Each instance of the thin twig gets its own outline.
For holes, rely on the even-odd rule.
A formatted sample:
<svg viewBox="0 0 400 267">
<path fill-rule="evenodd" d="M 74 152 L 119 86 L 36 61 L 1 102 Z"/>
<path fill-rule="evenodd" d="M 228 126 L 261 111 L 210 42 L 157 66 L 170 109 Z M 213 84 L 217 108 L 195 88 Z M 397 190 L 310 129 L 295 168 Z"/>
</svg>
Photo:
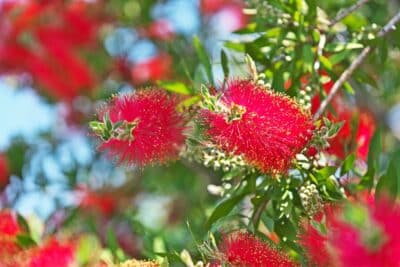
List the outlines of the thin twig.
<svg viewBox="0 0 400 267">
<path fill-rule="evenodd" d="M 255 228 L 256 231 L 258 227 L 258 225 L 260 221 L 261 216 L 267 205 L 269 201 L 269 198 L 265 198 L 262 203 L 258 206 L 257 210 L 255 210 L 255 211 L 252 218 L 252 222 Z"/>
<path fill-rule="evenodd" d="M 336 24 L 344 18 L 346 17 L 355 11 L 360 8 L 370 0 L 359 0 L 358 2 L 346 9 L 339 12 L 336 16 L 329 24 L 330 27 L 334 26 Z"/>
<path fill-rule="evenodd" d="M 341 75 L 337 81 L 334 84 L 326 98 L 321 104 L 319 108 L 313 117 L 314 121 L 319 119 L 319 118 L 323 113 L 332 99 L 343 85 L 351 76 L 356 69 L 361 65 L 368 55 L 372 50 L 372 46 L 366 46 L 358 56 L 351 64 Z M 383 37 L 395 29 L 396 24 L 400 22 L 400 11 L 378 32 L 377 37 Z"/>
</svg>

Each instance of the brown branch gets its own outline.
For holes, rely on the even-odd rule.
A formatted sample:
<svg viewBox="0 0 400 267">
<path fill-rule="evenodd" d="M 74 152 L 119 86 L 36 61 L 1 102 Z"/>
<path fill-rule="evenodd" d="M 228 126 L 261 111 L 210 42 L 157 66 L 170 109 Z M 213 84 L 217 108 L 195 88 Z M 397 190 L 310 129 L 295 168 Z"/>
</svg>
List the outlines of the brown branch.
<svg viewBox="0 0 400 267">
<path fill-rule="evenodd" d="M 359 0 L 358 2 L 346 9 L 339 12 L 333 20 L 329 23 L 329 27 L 332 27 L 344 18 L 346 17 L 355 11 L 360 8 L 370 0 Z"/>
<path fill-rule="evenodd" d="M 321 104 L 319 108 L 313 117 L 314 121 L 318 120 L 325 110 L 330 102 L 339 90 L 344 84 L 351 76 L 356 69 L 360 66 L 367 57 L 372 50 L 372 46 L 366 46 L 358 56 L 351 64 L 341 75 L 337 81 L 334 84 L 326 98 Z M 393 16 L 391 20 L 378 32 L 377 37 L 383 37 L 396 28 L 396 24 L 400 22 L 400 11 L 394 16 Z"/>
<path fill-rule="evenodd" d="M 267 205 L 269 201 L 269 198 L 266 197 L 263 201 L 254 212 L 252 219 L 252 222 L 255 228 L 255 230 L 257 230 L 260 220 L 261 216 Z"/>
</svg>

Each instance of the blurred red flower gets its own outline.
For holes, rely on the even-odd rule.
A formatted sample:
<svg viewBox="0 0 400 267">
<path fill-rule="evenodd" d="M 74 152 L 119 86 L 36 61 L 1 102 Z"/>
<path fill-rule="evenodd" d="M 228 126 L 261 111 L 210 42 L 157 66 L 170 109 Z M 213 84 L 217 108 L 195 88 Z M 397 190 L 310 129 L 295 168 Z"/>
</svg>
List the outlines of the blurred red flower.
<svg viewBox="0 0 400 267">
<path fill-rule="evenodd" d="M 200 10 L 204 15 L 209 16 L 217 15 L 222 17 L 221 21 L 223 24 L 222 26 L 228 31 L 234 31 L 239 29 L 243 27 L 247 24 L 248 18 L 243 12 L 244 5 L 244 1 L 240 0 L 201 0 L 200 5 Z"/>
<path fill-rule="evenodd" d="M 5 267 L 12 266 L 16 266 L 14 261 L 15 254 L 21 251 L 21 249 L 16 243 L 16 237 L 21 231 L 14 213 L 8 210 L 1 210 L 0 213 L 0 266 Z"/>
<path fill-rule="evenodd" d="M 30 253 L 30 257 L 29 264 L 26 266 L 33 267 L 55 267 L 53 266 L 62 267 L 66 267 L 70 266 L 74 262 L 75 254 L 75 249 L 73 245 L 69 243 L 62 244 L 54 239 L 50 239 L 44 246 L 37 249 L 33 249 L 31 255 Z"/>
<path fill-rule="evenodd" d="M 112 101 L 101 113 L 99 119 L 103 120 L 104 114 L 108 113 L 111 121 L 115 123 L 120 121 L 131 128 L 126 128 L 125 136 L 120 138 L 112 137 L 101 145 L 100 148 L 108 150 L 109 154 L 116 157 L 120 163 L 125 162 L 142 166 L 156 162 L 164 162 L 173 159 L 178 156 L 178 152 L 185 139 L 183 134 L 184 122 L 182 115 L 176 111 L 178 101 L 177 97 L 168 95 L 164 90 L 158 89 L 150 89 L 138 91 L 127 95 L 116 96 Z"/>
<path fill-rule="evenodd" d="M 216 254 L 222 259 L 217 259 L 220 263 L 213 263 L 213 266 L 221 266 L 218 264 L 227 263 L 231 266 L 235 266 L 240 267 L 244 266 L 249 267 L 272 266 L 277 267 L 283 267 L 296 266 L 296 264 L 291 261 L 284 254 L 273 248 L 269 245 L 256 237 L 246 232 L 238 231 L 224 237 L 222 243 L 219 247 L 221 255 Z"/>
<path fill-rule="evenodd" d="M 307 254 L 310 261 L 317 266 L 330 266 L 331 260 L 328 252 L 328 248 L 326 247 L 327 237 L 323 235 L 312 226 L 309 223 L 304 226 L 303 232 L 300 236 L 299 242 L 302 246 Z"/>
<path fill-rule="evenodd" d="M 225 151 L 244 156 L 247 161 L 264 172 L 271 173 L 281 173 L 287 171 L 296 155 L 301 152 L 312 138 L 314 127 L 310 115 L 306 112 L 289 97 L 275 93 L 249 80 L 232 80 L 222 91 L 222 96 L 219 101 L 223 111 L 202 110 L 200 114 L 201 119 L 206 127 L 206 133 L 212 141 Z"/>
<path fill-rule="evenodd" d="M 16 219 L 15 214 L 8 210 L 3 210 L 1 211 L 0 212 L 0 235 L 5 236 L 3 235 L 12 236 L 16 236 L 21 230 Z"/>
<path fill-rule="evenodd" d="M 9 182 L 9 174 L 10 176 L 8 162 L 6 157 L 2 154 L 0 154 L 0 192 Z"/>
<path fill-rule="evenodd" d="M 337 156 L 339 158 L 344 159 L 348 153 L 355 152 L 357 157 L 363 160 L 365 160 L 368 154 L 369 144 L 376 127 L 374 118 L 369 111 L 350 106 L 350 104 L 346 102 L 342 95 L 337 94 L 330 103 L 333 110 L 327 112 L 326 116 L 333 122 L 344 122 L 343 126 L 335 137 L 329 141 L 330 146 L 326 151 L 330 154 Z M 312 113 L 316 112 L 321 102 L 319 95 L 317 95 L 312 98 L 311 106 Z M 334 82 L 330 80 L 324 84 L 324 92 L 329 93 L 334 83 Z M 324 73 L 321 75 L 327 77 Z"/>
<path fill-rule="evenodd" d="M 242 0 L 201 0 L 200 3 L 200 8 L 203 13 L 208 15 L 213 14 L 219 11 L 228 5 L 238 5 L 243 6 L 243 4 L 244 4 Z"/>
<path fill-rule="evenodd" d="M 94 84 L 94 76 L 89 66 L 79 53 L 84 49 L 95 44 L 96 31 L 100 22 L 89 16 L 89 4 L 83 1 L 64 2 L 59 0 L 53 1 L 37 1 L 15 2 L 11 4 L 0 4 L 0 54 L 0 73 L 17 73 L 28 72 L 41 87 L 49 94 L 58 99 L 69 100 L 76 96 L 93 88 Z"/>
<path fill-rule="evenodd" d="M 375 119 L 371 113 L 367 110 L 360 110 L 358 114 L 358 127 L 355 139 L 356 141 L 356 154 L 358 158 L 365 160 L 367 159 L 369 148 L 370 142 L 372 138 L 376 128 L 376 124 Z"/>
<path fill-rule="evenodd" d="M 85 210 L 92 211 L 96 211 L 107 217 L 111 215 L 115 210 L 117 205 L 115 197 L 111 194 L 102 192 L 92 191 L 86 186 L 82 185 L 78 185 L 77 189 L 78 197 L 80 201 L 80 207 Z"/>
<path fill-rule="evenodd" d="M 154 21 L 146 27 L 140 28 L 139 29 L 140 34 L 144 37 L 162 41 L 167 41 L 172 40 L 175 36 L 175 32 L 172 24 L 167 20 L 163 19 L 159 19 Z"/>
<path fill-rule="evenodd" d="M 337 210 L 333 216 L 326 216 L 326 233 L 321 233 L 311 225 L 307 225 L 304 232 L 300 237 L 300 242 L 304 247 L 312 263 L 318 266 L 338 266 L 345 267 L 358 266 L 362 267 L 389 266 L 400 266 L 400 235 L 398 230 L 398 226 L 400 222 L 400 207 L 399 203 L 392 203 L 386 198 L 382 198 L 376 201 L 371 197 L 364 201 L 351 204 L 359 210 L 358 215 L 365 213 L 366 217 L 362 221 L 356 218 L 350 219 L 345 214 L 344 209 Z"/>
<path fill-rule="evenodd" d="M 161 53 L 151 58 L 141 62 L 134 64 L 131 68 L 131 74 L 132 80 L 134 84 L 139 85 L 150 82 L 154 83 L 159 80 L 167 79 L 171 76 L 172 70 L 172 60 L 171 56 L 167 54 Z"/>
</svg>

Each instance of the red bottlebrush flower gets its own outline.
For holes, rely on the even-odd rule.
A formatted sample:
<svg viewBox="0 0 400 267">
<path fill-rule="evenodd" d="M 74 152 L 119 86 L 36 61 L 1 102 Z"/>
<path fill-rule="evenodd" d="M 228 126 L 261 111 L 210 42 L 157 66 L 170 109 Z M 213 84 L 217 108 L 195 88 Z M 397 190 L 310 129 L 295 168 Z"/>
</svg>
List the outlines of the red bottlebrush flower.
<svg viewBox="0 0 400 267">
<path fill-rule="evenodd" d="M 136 64 L 132 66 L 131 71 L 131 75 L 132 79 L 135 84 L 143 84 L 149 82 L 155 82 L 158 80 L 166 79 L 170 77 L 172 65 L 172 61 L 171 57 L 167 54 L 159 54 L 145 61 Z"/>
<path fill-rule="evenodd" d="M 126 59 L 125 59 L 121 57 L 120 58 L 116 58 L 114 62 L 114 66 L 116 70 L 116 71 L 121 78 L 125 80 L 129 80 L 132 78 L 130 66 Z"/>
<path fill-rule="evenodd" d="M 289 97 L 275 93 L 249 80 L 237 80 L 229 82 L 226 88 L 222 90 L 222 96 L 219 102 L 224 111 L 220 112 L 208 110 L 201 110 L 201 118 L 207 128 L 206 133 L 213 142 L 219 146 L 222 150 L 244 156 L 248 162 L 266 173 L 281 173 L 287 171 L 296 154 L 300 153 L 312 137 L 314 126 L 309 114 L 304 111 Z"/>
<path fill-rule="evenodd" d="M 5 236 L 3 235 L 10 236 L 16 236 L 21 230 L 18 224 L 17 220 L 15 216 L 12 212 L 7 210 L 2 210 L 4 211 L 0 211 L 0 235 Z"/>
<path fill-rule="evenodd" d="M 238 30 L 242 28 L 246 25 L 248 21 L 248 17 L 243 13 L 243 6 L 238 4 L 231 4 L 226 6 L 217 13 L 221 18 L 222 26 L 226 31 L 231 32 Z"/>
<path fill-rule="evenodd" d="M 183 134 L 184 124 L 183 117 L 177 112 L 176 107 L 178 100 L 176 97 L 168 95 L 164 90 L 159 89 L 141 90 L 128 95 L 116 96 L 100 116 L 102 120 L 103 114 L 108 113 L 111 121 L 114 123 L 121 121 L 133 125 L 127 137 L 121 138 L 112 137 L 103 143 L 100 148 L 108 150 L 110 155 L 117 157 L 119 162 L 125 162 L 142 166 L 155 162 L 164 162 L 178 156 L 179 147 L 183 144 L 185 139 Z"/>
<path fill-rule="evenodd" d="M 106 217 L 110 215 L 115 211 L 116 207 L 116 201 L 115 196 L 106 193 L 102 193 L 94 191 L 90 191 L 86 186 L 78 186 L 78 192 L 80 200 L 80 208 L 87 210 L 93 210 L 99 212 Z"/>
<path fill-rule="evenodd" d="M 339 266 L 343 267 L 360 266 L 364 267 L 385 266 L 400 266 L 400 234 L 398 231 L 398 226 L 400 222 L 400 203 L 391 203 L 387 198 L 383 198 L 376 201 L 370 199 L 366 202 L 353 203 L 360 209 L 365 209 L 366 218 L 361 221 L 351 221 L 344 216 L 344 210 L 338 210 L 332 215 L 326 217 L 326 236 L 321 235 L 317 230 L 308 225 L 305 232 L 302 234 L 300 243 L 304 246 L 311 261 L 318 266 Z"/>
<path fill-rule="evenodd" d="M 398 226 L 400 222 L 400 207 L 399 203 L 390 203 L 388 199 L 383 198 L 376 201 L 371 200 L 365 205 L 368 211 L 370 225 L 364 222 L 364 227 L 357 227 L 345 222 L 340 223 L 335 229 L 335 233 L 331 239 L 332 246 L 337 250 L 337 255 L 343 266 L 363 266 L 367 267 L 382 266 L 400 266 L 400 256 L 398 252 L 400 251 L 400 234 L 398 230 Z"/>
<path fill-rule="evenodd" d="M 151 23 L 151 24 L 144 28 L 139 30 L 144 37 L 146 37 L 158 40 L 164 41 L 168 41 L 174 38 L 175 36 L 175 32 L 173 27 L 171 23 L 167 20 L 163 19 L 159 19 Z"/>
<path fill-rule="evenodd" d="M 7 210 L 2 210 L 0 213 L 0 266 L 5 267 L 19 266 L 15 258 L 16 253 L 20 253 L 21 249 L 16 242 L 16 237 L 21 231 L 15 216 L 11 211 Z"/>
<path fill-rule="evenodd" d="M 0 34 L 0 73 L 16 73 L 27 72 L 32 75 L 34 79 L 49 95 L 62 100 L 69 100 L 84 92 L 90 91 L 94 86 L 94 77 L 88 64 L 80 56 L 82 49 L 95 44 L 95 35 L 99 22 L 90 16 L 87 8 L 89 4 L 82 2 L 79 6 L 76 2 L 72 3 L 60 1 L 35 1 L 16 2 L 2 9 L 0 4 Z M 31 38 L 26 41 L 20 42 L 27 37 Z"/>
<path fill-rule="evenodd" d="M 200 4 L 200 8 L 202 13 L 207 16 L 211 16 L 215 15 L 219 17 L 220 26 L 229 32 L 237 30 L 245 26 L 248 20 L 248 18 L 243 12 L 244 5 L 244 1 L 240 0 L 201 0 Z"/>
<path fill-rule="evenodd" d="M 331 266 L 331 260 L 326 247 L 327 243 L 327 237 L 320 233 L 310 225 L 305 225 L 303 231 L 300 236 L 300 243 L 304 249 L 311 262 L 317 266 Z"/>
<path fill-rule="evenodd" d="M 215 13 L 219 11 L 228 5 L 236 4 L 237 5 L 243 5 L 243 1 L 241 0 L 201 0 L 200 3 L 200 8 L 203 13 L 207 15 L 209 15 Z"/>
<path fill-rule="evenodd" d="M 372 115 L 367 111 L 361 110 L 352 106 L 344 100 L 343 96 L 339 94 L 334 97 L 330 104 L 334 112 L 328 111 L 326 115 L 332 122 L 344 122 L 343 126 L 335 137 L 329 141 L 330 147 L 325 151 L 329 154 L 334 155 L 342 160 L 351 152 L 355 152 L 358 159 L 366 160 L 370 141 L 375 130 L 375 121 Z M 312 113 L 315 113 L 320 105 L 321 101 L 319 95 L 317 95 L 312 98 L 311 104 L 311 109 Z M 323 85 L 325 93 L 329 93 L 334 83 L 331 79 Z M 358 118 L 358 124 L 356 123 L 352 124 L 353 119 Z M 324 72 L 320 74 L 325 77 L 327 76 Z M 306 79 L 303 83 L 303 85 L 307 83 Z"/>
<path fill-rule="evenodd" d="M 359 114 L 359 119 L 358 128 L 355 139 L 356 139 L 356 153 L 357 157 L 366 160 L 368 155 L 369 145 L 376 127 L 375 120 L 373 116 L 367 111 L 365 111 L 361 110 Z"/>
<path fill-rule="evenodd" d="M 230 236 L 224 238 L 223 242 L 220 247 L 222 255 L 222 261 L 230 264 L 230 266 L 247 267 L 273 266 L 276 267 L 284 267 L 297 266 L 283 254 L 249 233 L 239 231 L 228 235 Z"/>
<path fill-rule="evenodd" d="M 62 244 L 55 240 L 50 240 L 45 246 L 40 248 L 39 250 L 33 251 L 28 264 L 29 267 L 52 267 L 56 266 L 61 267 L 67 267 L 74 263 L 75 251 L 74 246 L 70 244 Z"/>
<path fill-rule="evenodd" d="M 0 192 L 9 182 L 9 174 L 10 176 L 9 169 L 7 159 L 4 155 L 0 154 Z"/>
</svg>

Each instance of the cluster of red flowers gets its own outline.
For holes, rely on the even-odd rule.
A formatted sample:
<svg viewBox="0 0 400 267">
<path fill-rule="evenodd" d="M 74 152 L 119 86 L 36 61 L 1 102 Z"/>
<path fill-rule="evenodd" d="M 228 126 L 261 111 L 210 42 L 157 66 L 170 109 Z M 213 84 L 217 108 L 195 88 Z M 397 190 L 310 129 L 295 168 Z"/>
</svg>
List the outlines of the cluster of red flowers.
<svg viewBox="0 0 400 267">
<path fill-rule="evenodd" d="M 38 84 L 50 95 L 59 99 L 69 100 L 80 94 L 93 88 L 95 80 L 92 71 L 80 54 L 83 48 L 87 48 L 94 45 L 99 22 L 90 16 L 90 9 L 88 1 L 77 0 L 73 1 L 63 1 L 59 0 L 49 1 L 36 1 L 13 1 L 0 4 L 0 73 L 29 73 Z"/>
<path fill-rule="evenodd" d="M 352 220 L 347 217 L 344 209 L 338 208 L 325 214 L 326 222 L 325 221 L 326 233 L 322 233 L 309 224 L 304 227 L 304 231 L 300 237 L 300 242 L 306 250 L 312 264 L 319 266 L 339 266 L 343 267 L 358 266 L 368 267 L 369 266 L 400 266 L 400 235 L 397 228 L 400 222 L 400 207 L 399 203 L 392 203 L 387 199 L 384 198 L 377 200 L 371 197 L 361 203 L 353 204 L 359 210 L 358 215 L 365 213 L 365 217 L 358 218 Z"/>
<path fill-rule="evenodd" d="M 289 260 L 286 255 L 273 248 L 268 244 L 262 241 L 256 237 L 246 232 L 238 231 L 224 237 L 219 249 L 221 250 L 217 253 L 217 257 L 220 257 L 210 266 L 219 267 L 223 265 L 221 264 L 227 263 L 231 266 L 235 266 L 240 267 L 244 266 L 249 267 L 270 266 L 279 267 L 289 267 L 296 266 L 296 264 Z"/>
<path fill-rule="evenodd" d="M 342 159 L 351 152 L 355 152 L 358 158 L 363 160 L 367 159 L 369 144 L 376 127 L 374 118 L 369 111 L 357 108 L 346 102 L 341 94 L 335 96 L 331 102 L 331 104 L 333 111 L 328 111 L 326 115 L 332 122 L 344 122 L 344 125 L 335 137 L 329 141 L 330 145 L 326 152 L 337 157 Z M 319 95 L 315 95 L 312 100 L 312 113 L 315 113 L 321 103 Z M 329 93 L 334 83 L 332 80 L 330 80 L 324 84 L 324 89 L 326 93 Z M 322 73 L 322 77 L 326 77 L 328 76 Z"/>
<path fill-rule="evenodd" d="M 222 91 L 222 95 L 219 102 L 227 110 L 222 112 L 205 109 L 201 111 L 201 119 L 207 128 L 206 133 L 213 142 L 219 146 L 222 150 L 244 156 L 247 161 L 262 171 L 268 173 L 281 173 L 287 171 L 296 155 L 304 149 L 313 135 L 314 126 L 309 114 L 288 97 L 269 90 L 249 80 L 232 80 Z"/>
<path fill-rule="evenodd" d="M 123 124 L 132 125 L 128 130 L 127 136 L 123 138 L 112 137 L 104 142 L 100 148 L 108 151 L 110 155 L 117 157 L 119 162 L 125 162 L 142 166 L 154 162 L 163 162 L 177 157 L 180 148 L 183 144 L 185 139 L 183 134 L 184 126 L 184 120 L 181 114 L 177 110 L 178 98 L 167 94 L 164 90 L 158 89 L 147 89 L 124 95 L 116 96 L 106 108 L 101 111 L 99 119 L 102 120 L 107 113 L 112 123 L 122 122 Z"/>
<path fill-rule="evenodd" d="M 50 239 L 41 246 L 37 247 L 24 248 L 19 245 L 17 241 L 17 236 L 23 232 L 18 223 L 14 214 L 6 210 L 0 211 L 0 266 L 5 267 L 52 267 L 56 266 L 63 267 L 67 267 L 72 265 L 74 261 L 75 247 L 69 243 L 63 244 L 52 238 Z"/>
</svg>

